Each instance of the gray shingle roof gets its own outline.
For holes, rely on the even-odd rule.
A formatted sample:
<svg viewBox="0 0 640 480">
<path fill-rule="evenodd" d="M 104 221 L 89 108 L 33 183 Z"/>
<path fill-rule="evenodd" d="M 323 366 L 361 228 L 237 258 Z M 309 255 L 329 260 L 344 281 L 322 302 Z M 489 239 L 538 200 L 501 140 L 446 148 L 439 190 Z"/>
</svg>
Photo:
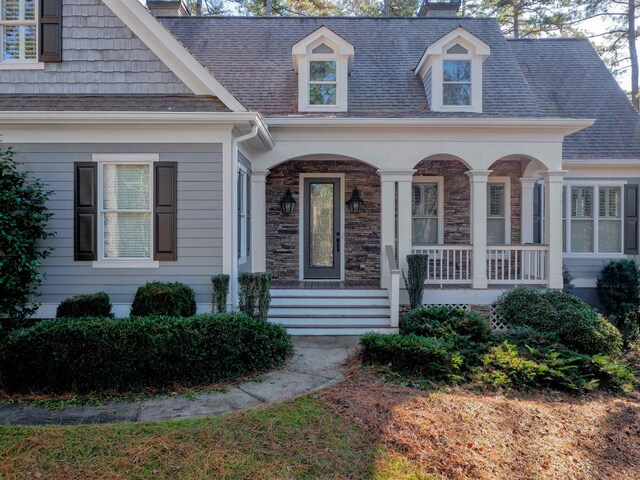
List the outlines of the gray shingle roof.
<svg viewBox="0 0 640 480">
<path fill-rule="evenodd" d="M 546 115 L 560 117 L 578 117 L 595 118 L 596 122 L 592 127 L 567 137 L 564 143 L 564 157 L 568 159 L 601 159 L 640 158 L 640 117 L 587 39 L 541 39 L 537 40 L 510 40 L 509 43 L 541 108 Z"/>
<path fill-rule="evenodd" d="M 497 23 L 493 19 L 439 18 L 269 17 L 265 18 L 215 17 L 167 17 L 159 19 L 214 76 L 246 106 L 267 116 L 297 115 L 297 75 L 294 71 L 291 55 L 291 46 L 324 25 L 355 46 L 355 53 L 352 71 L 349 80 L 349 112 L 329 116 L 406 117 L 431 116 L 421 80 L 413 71 L 428 45 L 460 25 L 491 46 L 492 52 L 483 65 L 483 116 L 518 117 L 541 116 L 540 109 Z"/>
<path fill-rule="evenodd" d="M 183 95 L 50 95 L 38 94 L 34 95 L 0 94 L 0 111 L 135 111 L 214 112 L 226 112 L 230 111 L 218 98 L 205 96 Z"/>
</svg>

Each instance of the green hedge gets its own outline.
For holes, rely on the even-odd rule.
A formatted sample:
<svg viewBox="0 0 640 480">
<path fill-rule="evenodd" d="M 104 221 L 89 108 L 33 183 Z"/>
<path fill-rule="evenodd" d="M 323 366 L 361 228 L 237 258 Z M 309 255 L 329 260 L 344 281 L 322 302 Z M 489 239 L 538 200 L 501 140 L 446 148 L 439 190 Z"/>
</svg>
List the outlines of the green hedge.
<svg viewBox="0 0 640 480">
<path fill-rule="evenodd" d="M 179 282 L 173 283 L 150 282 L 145 285 L 138 288 L 131 309 L 131 316 L 150 316 L 155 315 L 188 317 L 196 314 L 197 307 L 194 292 L 192 288 Z"/>
<path fill-rule="evenodd" d="M 56 317 L 61 318 L 101 317 L 106 318 L 113 317 L 112 306 L 109 296 L 104 292 L 100 292 L 93 294 L 79 295 L 68 298 L 62 301 L 58 306 L 56 312 Z"/>
<path fill-rule="evenodd" d="M 35 392 L 50 393 L 108 391 L 130 392 L 148 388 L 162 388 L 175 383 L 186 386 L 216 383 L 260 372 L 281 365 L 292 350 L 291 339 L 283 327 L 263 320 L 256 320 L 241 314 L 223 314 L 219 315 L 201 315 L 188 318 L 168 317 L 132 317 L 128 319 L 113 319 L 95 318 L 46 320 L 28 329 L 16 330 L 0 343 L 0 385 L 9 392 Z"/>
<path fill-rule="evenodd" d="M 384 335 L 376 333 L 369 333 L 362 336 L 360 340 L 362 360 L 365 365 L 377 364 L 382 365 L 389 365 L 393 370 L 403 374 L 412 375 L 418 375 L 431 380 L 438 380 L 447 379 L 458 372 L 463 361 L 462 355 L 454 351 L 453 344 L 447 340 L 430 337 L 423 337 L 411 334 L 407 335 Z"/>
<path fill-rule="evenodd" d="M 578 352 L 590 355 L 600 354 L 616 356 L 620 356 L 622 345 L 622 337 L 619 331 L 609 322 L 578 297 L 570 293 L 556 290 L 539 290 L 523 287 L 519 287 L 502 295 L 496 302 L 496 313 L 512 326 L 524 326 L 533 328 L 542 332 L 555 333 L 558 337 L 559 341 L 568 347 Z"/>
<path fill-rule="evenodd" d="M 451 307 L 444 306 L 440 307 L 420 307 L 405 314 L 400 324 L 400 334 L 413 334 L 421 336 L 442 338 L 452 334 L 461 335 L 472 341 L 485 341 L 490 338 L 491 332 L 487 320 L 477 313 Z"/>
</svg>

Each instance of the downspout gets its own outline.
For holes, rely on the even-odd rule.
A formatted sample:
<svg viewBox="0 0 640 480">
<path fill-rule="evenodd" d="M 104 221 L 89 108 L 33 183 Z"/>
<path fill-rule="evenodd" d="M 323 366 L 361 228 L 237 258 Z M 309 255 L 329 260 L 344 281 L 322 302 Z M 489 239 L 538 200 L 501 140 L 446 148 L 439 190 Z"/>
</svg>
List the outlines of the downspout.
<svg viewBox="0 0 640 480">
<path fill-rule="evenodd" d="M 232 229 L 231 254 L 232 259 L 231 263 L 230 284 L 231 304 L 232 310 L 236 310 L 238 305 L 238 285 L 237 281 L 238 273 L 238 217 L 237 213 L 238 209 L 238 193 L 237 189 L 238 173 L 238 145 L 257 136 L 259 131 L 258 125 L 254 125 L 249 133 L 233 139 L 232 141 L 231 170 L 231 182 L 232 200 L 231 211 L 233 228 Z"/>
</svg>

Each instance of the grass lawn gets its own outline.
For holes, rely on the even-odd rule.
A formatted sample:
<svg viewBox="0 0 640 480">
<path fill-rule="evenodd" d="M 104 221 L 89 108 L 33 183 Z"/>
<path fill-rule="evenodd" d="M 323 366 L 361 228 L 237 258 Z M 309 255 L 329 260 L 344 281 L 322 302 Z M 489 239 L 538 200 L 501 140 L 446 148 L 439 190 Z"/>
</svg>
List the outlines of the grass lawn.
<svg viewBox="0 0 640 480">
<path fill-rule="evenodd" d="M 144 424 L 123 424 L 62 427 L 0 427 L 0 479 L 27 478 L 68 479 L 133 479 L 140 478 L 229 479 L 378 478 L 430 478 L 401 454 L 378 443 L 376 438 L 353 422 L 339 418 L 322 399 L 308 396 L 273 406 L 211 419 L 181 420 Z"/>
</svg>

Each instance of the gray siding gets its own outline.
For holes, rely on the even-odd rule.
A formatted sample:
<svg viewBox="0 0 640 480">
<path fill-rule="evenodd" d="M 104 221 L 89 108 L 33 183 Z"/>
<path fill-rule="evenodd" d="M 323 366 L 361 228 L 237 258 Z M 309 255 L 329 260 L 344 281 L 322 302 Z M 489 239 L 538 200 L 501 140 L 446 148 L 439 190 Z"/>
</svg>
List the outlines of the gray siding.
<svg viewBox="0 0 640 480">
<path fill-rule="evenodd" d="M 42 94 L 46 93 L 71 94 L 117 94 L 192 93 L 124 24 L 99 0 L 63 0 L 63 61 L 59 63 L 47 63 L 44 70 L 0 70 L 0 93 Z"/>
<path fill-rule="evenodd" d="M 602 268 L 614 258 L 597 255 L 599 256 L 578 257 L 580 258 L 572 257 L 565 257 L 563 261 L 575 279 L 592 278 L 597 278 Z M 628 258 L 634 259 L 633 255 Z"/>
<path fill-rule="evenodd" d="M 424 79 L 423 80 L 424 87 L 427 99 L 427 104 L 428 104 L 430 108 L 432 104 L 432 69 L 430 68 L 427 72 Z"/>
<path fill-rule="evenodd" d="M 43 180 L 54 193 L 48 205 L 54 215 L 48 226 L 57 235 L 46 243 L 55 248 L 52 256 L 44 261 L 42 270 L 46 277 L 40 290 L 42 294 L 38 301 L 44 304 L 57 303 L 71 295 L 104 291 L 110 295 L 114 304 L 131 303 L 137 287 L 151 280 L 184 282 L 194 288 L 198 303 L 211 303 L 211 275 L 222 272 L 222 148 L 221 144 L 157 145 L 81 145 L 14 145 L 17 152 L 17 160 L 24 163 L 24 168 Z M 160 153 L 160 161 L 178 161 L 178 207 L 177 222 L 178 260 L 174 262 L 160 262 L 160 267 L 155 269 L 108 269 L 92 268 L 91 262 L 74 262 L 73 253 L 73 161 L 91 161 L 93 153 L 151 153 Z"/>
</svg>

